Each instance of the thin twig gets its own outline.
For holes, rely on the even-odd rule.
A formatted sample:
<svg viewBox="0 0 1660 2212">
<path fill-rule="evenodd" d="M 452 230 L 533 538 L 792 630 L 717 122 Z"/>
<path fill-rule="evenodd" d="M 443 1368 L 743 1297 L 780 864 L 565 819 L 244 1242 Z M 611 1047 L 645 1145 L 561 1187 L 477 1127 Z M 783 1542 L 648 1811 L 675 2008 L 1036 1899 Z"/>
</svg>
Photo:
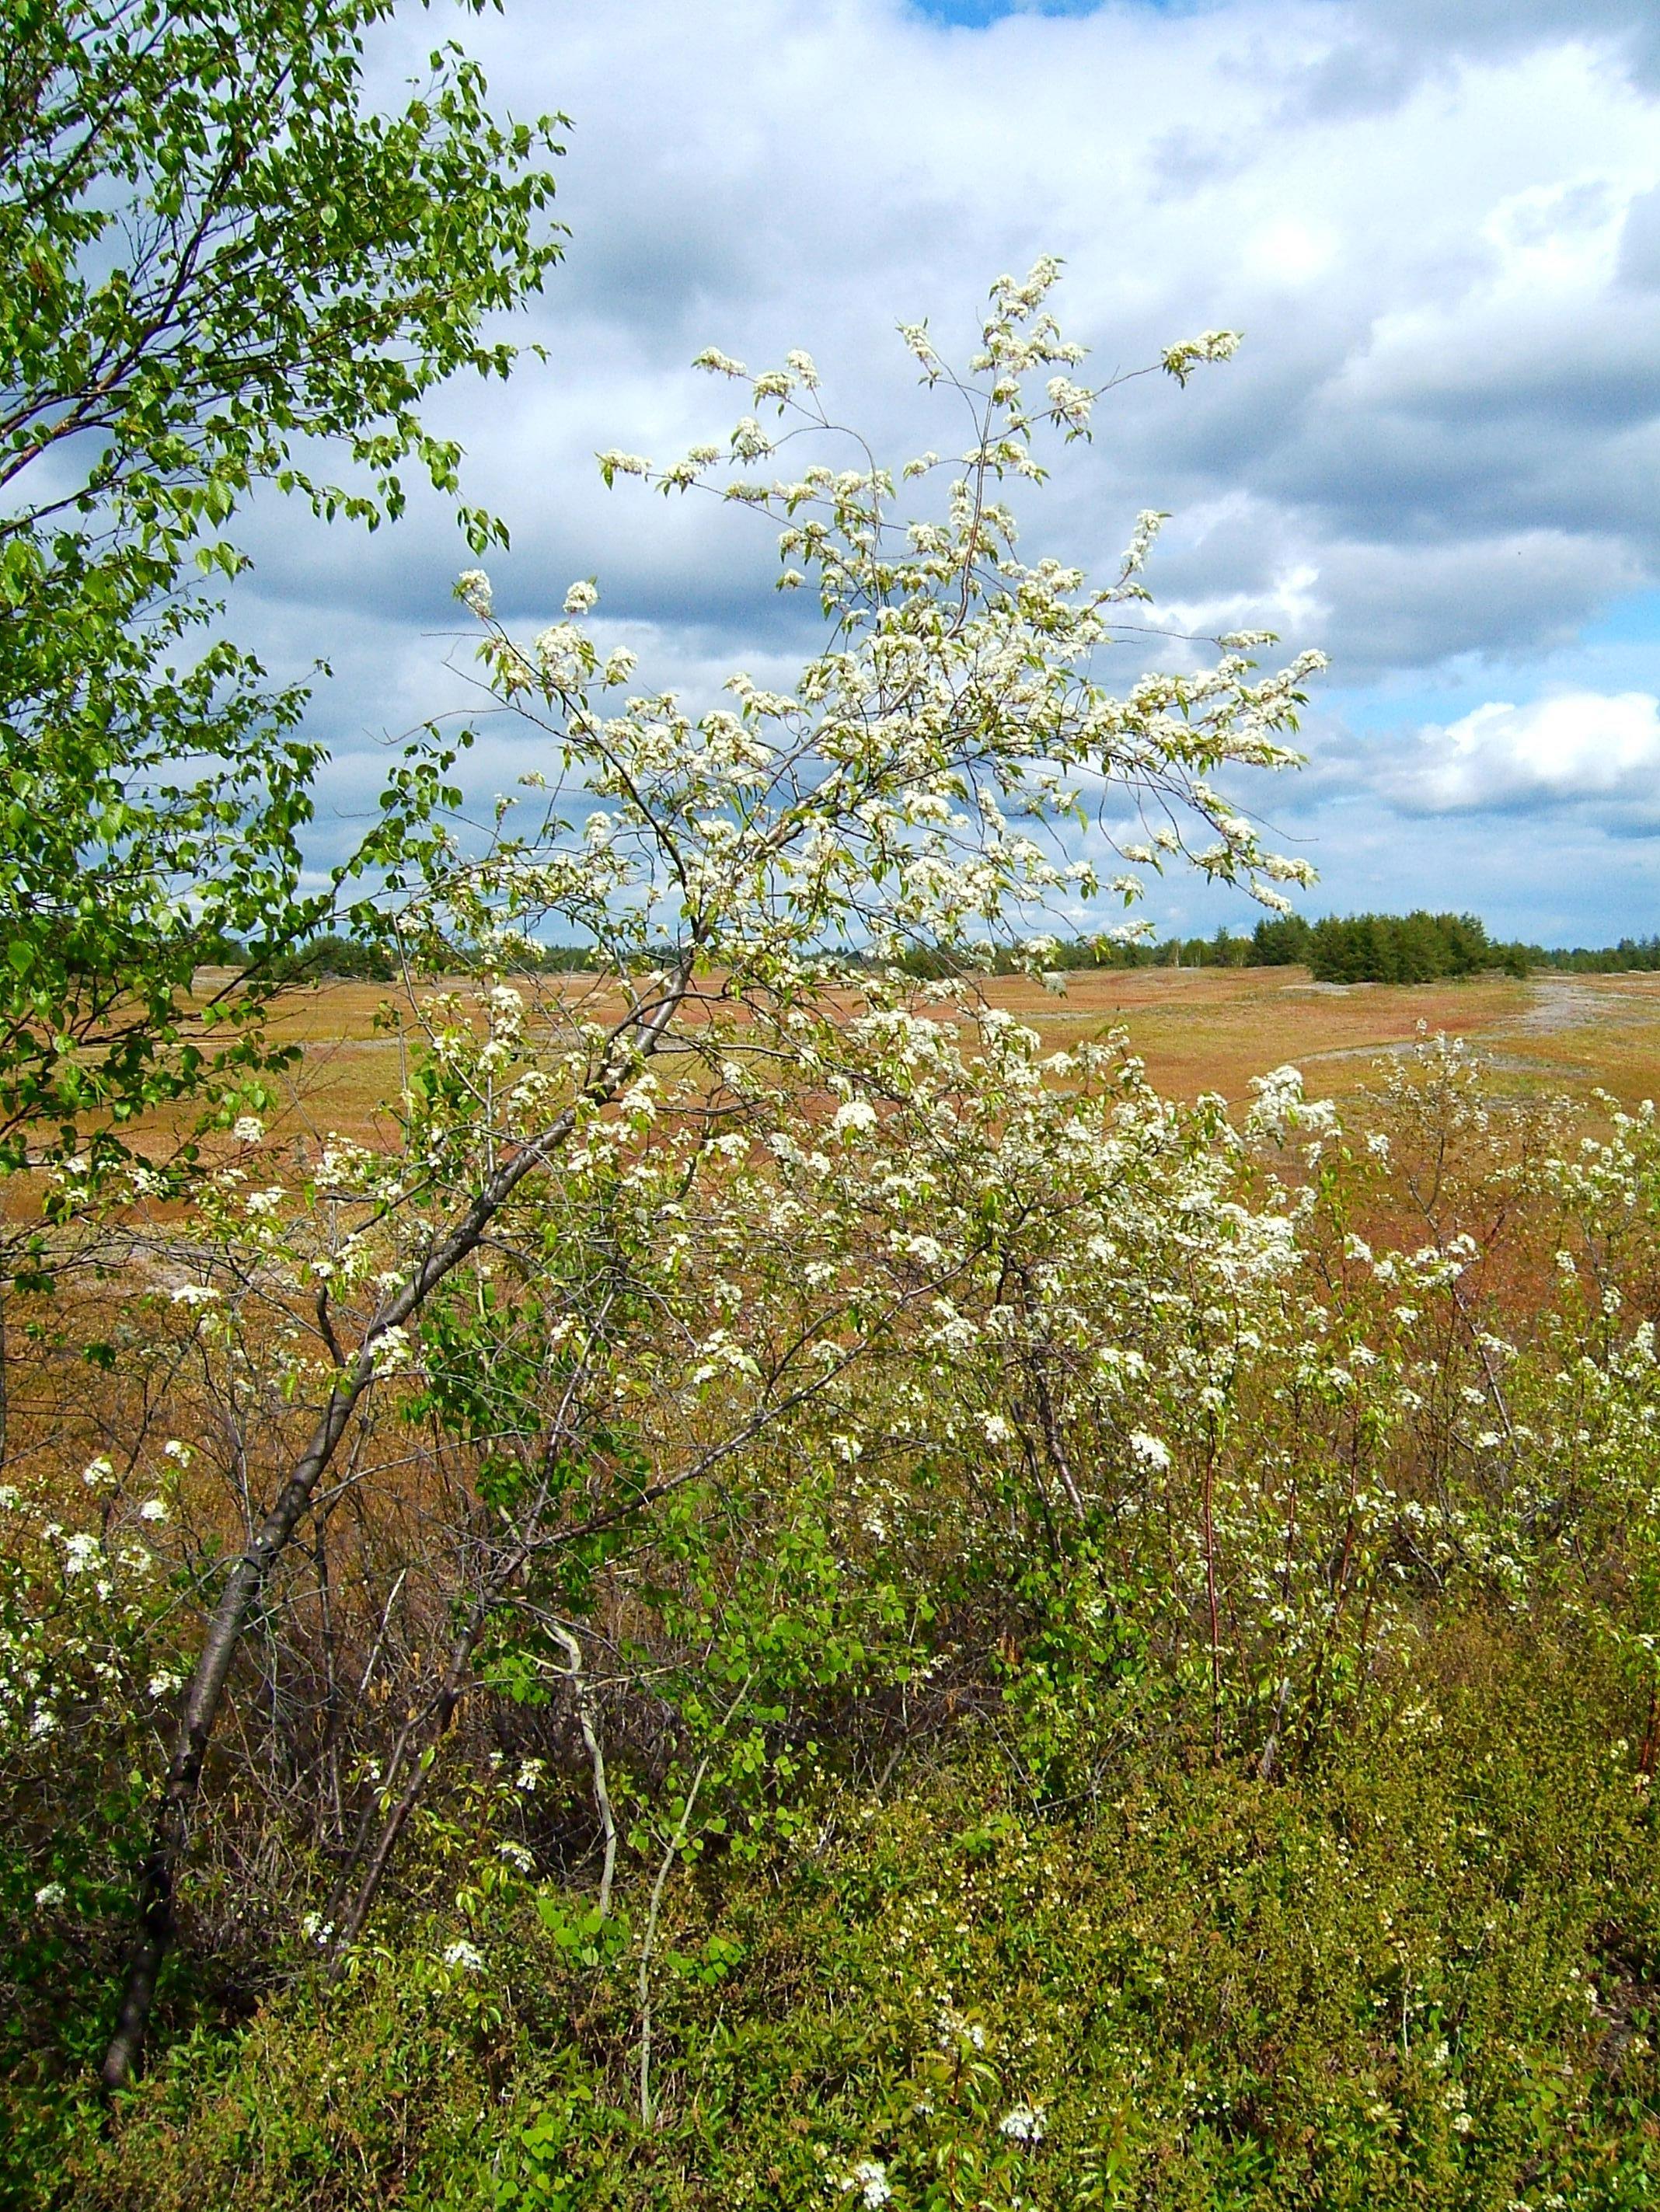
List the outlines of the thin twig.
<svg viewBox="0 0 1660 2212">
<path fill-rule="evenodd" d="M 569 1677 L 581 1730 L 590 1759 L 595 1801 L 604 1838 L 604 1856 L 598 1908 L 602 1919 L 609 1917 L 617 1846 L 617 1830 L 607 1787 L 603 1752 L 593 1717 L 590 1691 L 583 1668 L 581 1646 L 575 1636 L 562 1626 L 550 1623 L 550 1632 L 568 1656 Z"/>
<path fill-rule="evenodd" d="M 638 1979 L 642 2027 L 639 2060 L 639 2092 L 642 2124 L 648 2128 L 653 2124 L 654 2112 L 650 2093 L 650 2072 L 653 2027 L 650 1968 L 662 1897 L 671 1868 L 684 1842 L 696 1796 L 709 1764 L 707 1753 L 696 1770 L 678 1823 L 662 1858 L 654 1881 L 642 1945 Z"/>
</svg>

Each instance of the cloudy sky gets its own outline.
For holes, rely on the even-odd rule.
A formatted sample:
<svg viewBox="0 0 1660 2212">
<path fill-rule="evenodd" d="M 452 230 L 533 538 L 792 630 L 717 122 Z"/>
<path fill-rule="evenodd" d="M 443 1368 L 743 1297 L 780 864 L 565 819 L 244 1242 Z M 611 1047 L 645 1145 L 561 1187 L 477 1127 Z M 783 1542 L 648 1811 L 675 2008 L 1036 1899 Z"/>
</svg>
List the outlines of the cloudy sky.
<svg viewBox="0 0 1660 2212">
<path fill-rule="evenodd" d="M 1058 312 L 1100 374 L 1214 325 L 1243 331 L 1241 356 L 1188 386 L 1145 379 L 1103 405 L 1092 448 L 1073 448 L 1027 526 L 1026 549 L 1108 566 L 1143 507 L 1172 513 L 1149 580 L 1174 627 L 1268 626 L 1331 657 L 1304 733 L 1308 769 L 1245 797 L 1322 875 L 1308 909 L 1474 908 L 1499 931 L 1560 944 L 1660 930 L 1660 19 L 1651 0 L 1232 0 L 1017 7 L 983 0 L 508 0 L 502 18 L 460 19 L 504 108 L 569 115 L 558 204 L 569 249 L 521 333 L 548 348 L 507 389 L 456 388 L 442 410 L 470 452 L 468 490 L 508 518 L 514 546 L 490 563 L 502 612 L 539 626 L 577 575 L 599 578 L 603 641 L 627 638 L 648 680 L 704 690 L 734 665 L 775 683 L 812 644 L 800 604 L 776 599 L 770 533 L 752 518 L 599 486 L 592 454 L 611 444 L 665 458 L 730 422 L 732 393 L 686 366 L 709 343 L 760 367 L 796 345 L 812 352 L 843 417 L 872 428 L 896 458 L 952 434 L 929 414 L 892 327 L 903 317 L 966 341 L 991 278 L 1049 251 L 1067 260 Z M 460 698 L 449 586 L 465 550 L 436 504 L 371 542 L 259 517 L 253 617 L 275 660 L 331 659 L 315 719 L 338 755 L 333 802 L 349 813 L 386 736 Z M 1149 903 L 1159 927 L 1250 922 L 1243 898 L 1167 880 Z M 411 9 L 401 58 L 411 67 L 435 23 Z"/>
</svg>

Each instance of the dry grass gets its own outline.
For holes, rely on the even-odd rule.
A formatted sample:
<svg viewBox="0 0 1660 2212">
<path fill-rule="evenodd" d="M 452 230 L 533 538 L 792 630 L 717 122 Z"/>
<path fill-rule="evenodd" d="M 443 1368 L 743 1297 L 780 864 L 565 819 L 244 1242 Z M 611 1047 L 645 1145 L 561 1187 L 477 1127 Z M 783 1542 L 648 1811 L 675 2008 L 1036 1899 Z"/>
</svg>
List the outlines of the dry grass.
<svg viewBox="0 0 1660 2212">
<path fill-rule="evenodd" d="M 1024 977 L 992 978 L 985 994 L 1036 1028 L 1056 1048 L 1126 1029 L 1156 1088 L 1181 1097 L 1216 1091 L 1237 1106 L 1248 1097 L 1250 1079 L 1286 1061 L 1304 1068 L 1310 1091 L 1349 1096 L 1374 1084 L 1378 1055 L 1411 1044 L 1423 1026 L 1465 1037 L 1490 1061 L 1499 1090 L 1525 1095 L 1607 1089 L 1628 1105 L 1660 1093 L 1660 975 L 1637 973 L 1595 977 L 1538 976 L 1525 981 L 1494 977 L 1420 986 L 1316 986 L 1302 968 L 1073 972 L 1064 1000 Z M 295 993 L 279 1016 L 278 1031 L 304 1046 L 305 1060 L 292 1081 L 287 1127 L 367 1135 L 374 1129 L 376 1109 L 399 1090 L 401 1043 L 374 1028 L 375 1012 L 390 996 L 386 986 L 337 981 Z M 593 1011 L 600 1020 L 621 1010 L 587 978 L 569 978 L 550 986 L 562 994 L 594 994 Z"/>
</svg>

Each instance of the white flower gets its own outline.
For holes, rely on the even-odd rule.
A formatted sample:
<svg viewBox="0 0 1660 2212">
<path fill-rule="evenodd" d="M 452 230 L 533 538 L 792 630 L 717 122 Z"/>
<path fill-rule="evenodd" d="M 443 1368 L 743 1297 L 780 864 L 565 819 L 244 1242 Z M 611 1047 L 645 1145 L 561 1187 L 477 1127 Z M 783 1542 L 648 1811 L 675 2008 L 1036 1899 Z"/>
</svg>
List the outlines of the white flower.
<svg viewBox="0 0 1660 2212">
<path fill-rule="evenodd" d="M 15 1510 L 21 1503 L 21 1494 L 14 1484 L 0 1485 L 0 1510 Z"/>
<path fill-rule="evenodd" d="M 175 1288 L 171 1294 L 172 1303 L 194 1308 L 216 1301 L 220 1294 L 213 1288 L 200 1285 L 185 1285 Z"/>
<path fill-rule="evenodd" d="M 537 635 L 533 647 L 538 664 L 553 683 L 575 688 L 581 684 L 588 665 L 587 649 L 582 634 L 566 621 L 548 626 Z"/>
<path fill-rule="evenodd" d="M 884 2165 L 875 2160 L 866 2160 L 859 2162 L 843 2179 L 842 2187 L 860 2190 L 863 2203 L 870 2212 L 878 2212 L 891 2201 L 893 2192 Z"/>
<path fill-rule="evenodd" d="M 876 1125 L 878 1117 L 874 1107 L 866 1099 L 854 1099 L 842 1103 L 833 1117 L 831 1125 L 835 1133 L 845 1139 L 854 1133 L 867 1132 Z"/>
<path fill-rule="evenodd" d="M 1000 1414 L 991 1413 L 980 1415 L 980 1425 L 987 1442 L 995 1444 L 1006 1442 L 1012 1433 L 1010 1425 L 1005 1417 Z"/>
<path fill-rule="evenodd" d="M 941 2048 L 950 2050 L 954 2044 L 965 2041 L 975 2051 L 984 2051 L 988 2041 L 983 2026 L 976 2022 L 969 2022 L 949 2002 L 942 2006 L 938 2022 Z"/>
<path fill-rule="evenodd" d="M 534 1793 L 544 1778 L 545 1762 L 539 1759 L 527 1759 L 521 1762 L 515 1778 L 515 1788 L 523 1792 Z"/>
<path fill-rule="evenodd" d="M 520 1872 L 531 1872 L 535 1863 L 532 1855 L 520 1844 L 511 1841 L 505 1841 L 497 1845 L 497 1856 Z"/>
<path fill-rule="evenodd" d="M 441 1955 L 442 1962 L 446 1966 L 474 1973 L 481 1972 L 485 1963 L 483 1955 L 474 1945 L 464 1940 L 458 1940 L 447 1947 Z"/>
<path fill-rule="evenodd" d="M 113 1467 L 108 1457 L 101 1455 L 91 1460 L 83 1471 L 82 1480 L 87 1486 L 94 1488 L 101 1486 L 113 1480 Z"/>
<path fill-rule="evenodd" d="M 1128 1442 L 1132 1453 L 1143 1465 L 1156 1470 L 1168 1469 L 1171 1463 L 1171 1455 L 1168 1445 L 1159 1438 L 1144 1431 L 1137 1431 L 1129 1435 Z"/>
<path fill-rule="evenodd" d="M 145 1501 L 138 1509 L 138 1517 L 145 1522 L 154 1523 L 163 1523 L 170 1519 L 169 1509 L 160 1498 L 153 1498 Z"/>
<path fill-rule="evenodd" d="M 1023 2106 L 1017 2106 L 1006 2114 L 1000 2123 L 1000 2133 L 1011 2140 L 1031 2145 L 1040 2142 L 1045 2132 L 1046 2119 L 1043 2108 Z"/>
<path fill-rule="evenodd" d="M 454 587 L 455 595 L 482 619 L 489 619 L 493 608 L 492 587 L 487 574 L 481 569 L 474 568 L 462 572 Z"/>
<path fill-rule="evenodd" d="M 574 581 L 566 593 L 563 604 L 564 611 L 569 615 L 579 617 L 590 611 L 597 603 L 599 596 L 596 585 L 591 580 Z"/>
<path fill-rule="evenodd" d="M 161 1670 L 152 1675 L 147 1685 L 147 1692 L 152 1700 L 160 1700 L 173 1694 L 181 1686 L 183 1677 L 169 1670 Z"/>
<path fill-rule="evenodd" d="M 617 473 L 646 477 L 651 474 L 653 465 L 649 459 L 610 448 L 596 456 L 603 477 L 608 484 Z"/>
<path fill-rule="evenodd" d="M 252 1145 L 260 1142 L 265 1135 L 265 1125 L 258 1116 L 242 1115 L 234 1121 L 230 1133 L 233 1139 L 240 1144 Z"/>
<path fill-rule="evenodd" d="M 52 1881 L 38 1889 L 33 1896 L 36 1909 L 46 1910 L 64 1904 L 67 1893 L 63 1882 Z"/>
<path fill-rule="evenodd" d="M 96 1537 L 82 1531 L 70 1535 L 65 1540 L 64 1571 L 66 1575 L 76 1575 L 88 1571 L 99 1559 L 100 1547 Z"/>
<path fill-rule="evenodd" d="M 400 1326 L 392 1325 L 383 1330 L 374 1346 L 375 1368 L 378 1375 L 384 1376 L 395 1372 L 409 1364 L 412 1355 L 407 1331 Z"/>
<path fill-rule="evenodd" d="M 177 1438 L 169 1440 L 163 1445 L 163 1455 L 182 1468 L 186 1468 L 191 1465 L 193 1456 L 192 1448 Z"/>
</svg>

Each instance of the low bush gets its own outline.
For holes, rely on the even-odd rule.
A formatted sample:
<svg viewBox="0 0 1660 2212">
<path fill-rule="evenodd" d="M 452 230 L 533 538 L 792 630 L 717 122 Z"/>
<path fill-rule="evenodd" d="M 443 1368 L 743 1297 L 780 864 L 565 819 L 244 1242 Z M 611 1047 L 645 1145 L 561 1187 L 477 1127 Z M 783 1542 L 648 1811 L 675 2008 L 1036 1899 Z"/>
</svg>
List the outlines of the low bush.
<svg viewBox="0 0 1660 2212">
<path fill-rule="evenodd" d="M 104 2212 L 347 2212 L 389 2206 L 550 2208 L 1126 2206 L 1217 2212 L 1261 2207 L 1637 2207 L 1660 2185 L 1660 2069 L 1649 2033 L 1660 1968 L 1660 1833 L 1631 1737 L 1629 1689 L 1584 1649 L 1540 1645 L 1465 1623 L 1420 1657 L 1416 1683 L 1304 1776 L 1268 1783 L 1205 1757 L 1124 1771 L 1098 1802 L 1035 1805 L 1003 1752 L 986 1740 L 893 1791 L 828 1794 L 802 1837 L 751 1865 L 710 1859 L 670 1879 L 651 1960 L 653 2124 L 641 2121 L 638 1938 L 649 1901 L 641 1884 L 606 1940 L 578 1896 L 453 1864 L 448 1908 L 388 1928 L 338 1988 L 305 1975 L 247 2026 L 184 2038 L 101 2134 L 90 2109 L 70 2108 L 59 2172 L 14 2201 Z"/>
</svg>

